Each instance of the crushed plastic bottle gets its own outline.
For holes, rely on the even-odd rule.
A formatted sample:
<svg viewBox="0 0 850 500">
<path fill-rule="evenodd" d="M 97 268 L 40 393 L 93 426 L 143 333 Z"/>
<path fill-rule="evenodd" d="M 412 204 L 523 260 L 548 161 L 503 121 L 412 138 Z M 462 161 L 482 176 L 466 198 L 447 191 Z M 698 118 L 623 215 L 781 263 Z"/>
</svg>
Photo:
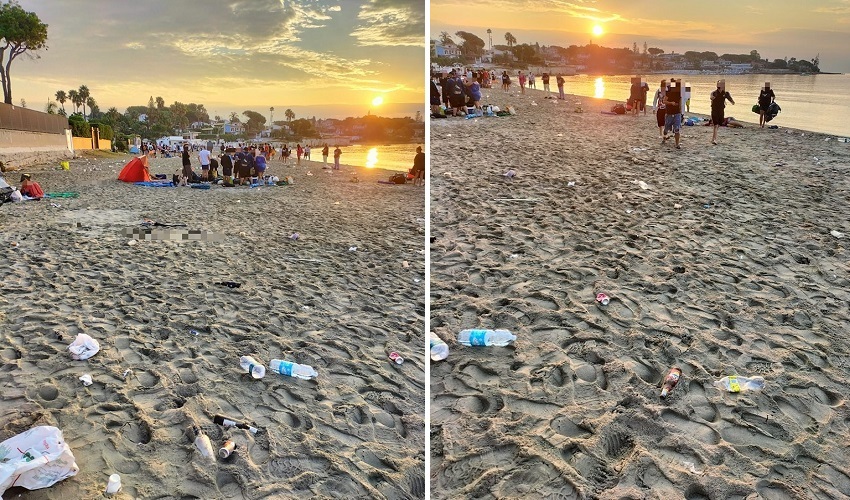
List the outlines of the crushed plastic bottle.
<svg viewBox="0 0 850 500">
<path fill-rule="evenodd" d="M 714 382 L 713 385 L 718 389 L 733 393 L 749 391 L 759 391 L 763 389 L 765 385 L 765 380 L 762 376 L 746 377 L 733 375 L 731 376 L 726 376 L 719 380 Z"/>
<path fill-rule="evenodd" d="M 242 356 L 240 359 L 240 366 L 246 373 L 250 373 L 251 376 L 256 379 L 260 379 L 264 377 L 265 373 L 265 367 L 251 356 Z"/>
<path fill-rule="evenodd" d="M 494 330 L 482 329 L 467 329 L 461 331 L 458 336 L 458 342 L 466 346 L 505 346 L 515 341 L 517 337 L 507 330 L 501 329 Z"/>
<path fill-rule="evenodd" d="M 315 369 L 308 365 L 299 364 L 277 359 L 272 359 L 270 363 L 270 367 L 273 372 L 306 380 L 316 378 L 318 374 Z"/>
<path fill-rule="evenodd" d="M 208 460 L 215 461 L 215 456 L 216 456 L 209 438 L 200 428 L 196 427 L 195 426 L 194 431 L 196 437 L 194 443 L 202 456 Z"/>
<path fill-rule="evenodd" d="M 449 346 L 438 336 L 432 332 L 429 332 L 429 336 L 430 356 L 433 361 L 438 361 L 446 359 L 449 353 Z"/>
</svg>

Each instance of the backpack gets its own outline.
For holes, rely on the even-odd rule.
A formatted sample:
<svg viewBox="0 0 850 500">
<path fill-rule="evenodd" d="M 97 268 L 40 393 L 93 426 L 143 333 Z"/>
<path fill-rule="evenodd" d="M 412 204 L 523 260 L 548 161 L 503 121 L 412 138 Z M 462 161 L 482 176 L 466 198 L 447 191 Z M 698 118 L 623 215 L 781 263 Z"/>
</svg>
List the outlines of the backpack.
<svg viewBox="0 0 850 500">
<path fill-rule="evenodd" d="M 391 182 L 395 184 L 404 184 L 407 182 L 406 175 L 402 173 L 398 173 L 393 175 L 392 175 L 389 180 Z"/>
<path fill-rule="evenodd" d="M 12 194 L 15 190 L 11 187 L 4 187 L 0 189 L 0 207 L 5 203 L 9 203 L 13 201 Z"/>
<path fill-rule="evenodd" d="M 615 105 L 614 105 L 611 111 L 617 114 L 625 114 L 626 112 L 626 108 L 623 104 L 619 103 Z"/>
</svg>

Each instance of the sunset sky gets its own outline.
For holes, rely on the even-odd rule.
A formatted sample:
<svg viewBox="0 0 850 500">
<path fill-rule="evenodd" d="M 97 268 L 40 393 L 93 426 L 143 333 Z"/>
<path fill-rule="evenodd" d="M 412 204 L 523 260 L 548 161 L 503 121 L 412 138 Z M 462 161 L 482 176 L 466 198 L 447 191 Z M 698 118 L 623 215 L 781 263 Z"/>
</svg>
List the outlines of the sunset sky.
<svg viewBox="0 0 850 500">
<path fill-rule="evenodd" d="M 103 112 L 115 105 L 122 113 L 128 105 L 147 105 L 149 97 L 161 96 L 166 102 L 203 103 L 210 114 L 226 117 L 233 111 L 255 110 L 267 116 L 270 107 L 275 107 L 275 120 L 283 119 L 284 109 L 292 108 L 297 118 L 361 116 L 369 113 L 391 116 L 413 116 L 423 100 L 425 64 L 425 5 L 423 0 L 242 0 L 18 0 L 24 10 L 35 12 L 48 27 L 48 49 L 39 52 L 40 59 L 16 58 L 11 71 L 14 105 L 25 99 L 29 109 L 45 110 L 48 98 L 53 99 L 57 90 L 70 90 L 86 84 Z M 374 109 L 370 103 L 380 94 L 385 103 Z"/>
<path fill-rule="evenodd" d="M 680 53 L 690 50 L 724 53 L 748 53 L 755 48 L 762 57 L 771 60 L 784 57 L 810 60 L 820 53 L 821 71 L 850 72 L 850 0 L 823 0 L 803 2 L 796 0 L 748 1 L 719 0 L 712 2 L 669 2 L 630 0 L 567 1 L 563 0 L 431 0 L 430 5 L 431 13 L 430 38 L 437 38 L 442 30 L 453 34 L 459 30 L 472 32 L 487 42 L 487 28 L 492 30 L 493 44 L 505 44 L 505 32 L 511 32 L 520 44 L 538 42 L 542 45 L 584 45 L 588 43 L 593 25 L 599 22 L 606 32 L 593 42 L 610 47 L 630 47 L 635 41 L 642 48 L 644 41 L 650 46 Z"/>
</svg>

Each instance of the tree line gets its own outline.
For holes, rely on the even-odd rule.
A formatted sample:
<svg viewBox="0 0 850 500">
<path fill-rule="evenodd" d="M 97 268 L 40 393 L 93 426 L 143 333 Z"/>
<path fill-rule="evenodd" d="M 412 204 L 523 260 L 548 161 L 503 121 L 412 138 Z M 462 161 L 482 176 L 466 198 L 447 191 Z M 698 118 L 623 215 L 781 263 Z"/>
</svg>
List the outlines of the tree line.
<svg viewBox="0 0 850 500">
<path fill-rule="evenodd" d="M 546 55 L 554 53 L 568 61 L 576 61 L 585 55 L 583 62 L 590 71 L 630 70 L 638 63 L 647 63 L 650 69 L 655 69 L 658 64 L 658 57 L 665 53 L 663 49 L 656 47 L 648 47 L 644 41 L 642 53 L 634 41 L 632 48 L 611 48 L 590 44 L 584 46 L 572 45 L 565 47 L 554 45 L 548 47 L 529 43 L 517 44 L 517 38 L 508 31 L 503 36 L 506 44 L 496 44 L 491 47 L 503 53 L 493 56 L 493 63 L 508 66 L 526 67 L 530 65 L 537 66 L 545 65 Z M 709 51 L 688 51 L 681 55 L 690 69 L 702 69 L 703 61 L 717 61 L 721 59 L 739 64 L 749 63 L 762 69 L 775 69 L 799 72 L 819 72 L 819 55 L 809 60 L 792 57 L 770 61 L 761 57 L 757 50 L 753 50 L 748 54 L 719 54 Z M 485 53 L 486 44 L 483 39 L 472 33 L 465 31 L 456 31 L 457 42 L 448 32 L 442 31 L 438 40 L 444 45 L 453 44 L 459 48 L 461 56 L 457 58 L 445 57 L 436 58 L 434 62 L 444 65 L 449 65 L 455 63 L 472 64 Z M 492 36 L 492 30 L 487 29 L 488 37 Z"/>
</svg>

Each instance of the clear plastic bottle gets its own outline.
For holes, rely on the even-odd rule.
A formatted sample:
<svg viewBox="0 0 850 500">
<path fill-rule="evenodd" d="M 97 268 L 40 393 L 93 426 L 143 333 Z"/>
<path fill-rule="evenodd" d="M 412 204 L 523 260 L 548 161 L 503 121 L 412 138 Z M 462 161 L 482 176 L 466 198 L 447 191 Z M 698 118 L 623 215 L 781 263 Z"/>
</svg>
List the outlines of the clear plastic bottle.
<svg viewBox="0 0 850 500">
<path fill-rule="evenodd" d="M 765 385 L 765 380 L 762 376 L 746 377 L 733 375 L 731 376 L 726 376 L 719 380 L 714 382 L 713 385 L 718 389 L 733 393 L 749 391 L 759 391 L 763 389 Z"/>
<path fill-rule="evenodd" d="M 446 359 L 449 353 L 448 345 L 438 336 L 432 332 L 429 332 L 430 356 L 433 361 L 438 361 Z"/>
<path fill-rule="evenodd" d="M 270 367 L 273 372 L 283 375 L 295 377 L 306 380 L 318 377 L 318 374 L 311 366 L 299 364 L 277 359 L 272 359 L 270 363 Z"/>
<path fill-rule="evenodd" d="M 256 379 L 260 379 L 264 377 L 265 373 L 265 367 L 255 359 L 250 356 L 242 356 L 240 359 L 240 366 L 246 373 L 250 373 L 251 376 Z"/>
<path fill-rule="evenodd" d="M 208 460 L 215 461 L 215 456 L 216 456 L 209 438 L 200 428 L 195 427 L 193 430 L 196 436 L 194 443 L 202 456 Z"/>
<path fill-rule="evenodd" d="M 507 330 L 499 329 L 495 330 L 479 329 L 467 329 L 461 331 L 458 336 L 458 342 L 466 346 L 505 346 L 515 341 L 517 337 Z"/>
</svg>

